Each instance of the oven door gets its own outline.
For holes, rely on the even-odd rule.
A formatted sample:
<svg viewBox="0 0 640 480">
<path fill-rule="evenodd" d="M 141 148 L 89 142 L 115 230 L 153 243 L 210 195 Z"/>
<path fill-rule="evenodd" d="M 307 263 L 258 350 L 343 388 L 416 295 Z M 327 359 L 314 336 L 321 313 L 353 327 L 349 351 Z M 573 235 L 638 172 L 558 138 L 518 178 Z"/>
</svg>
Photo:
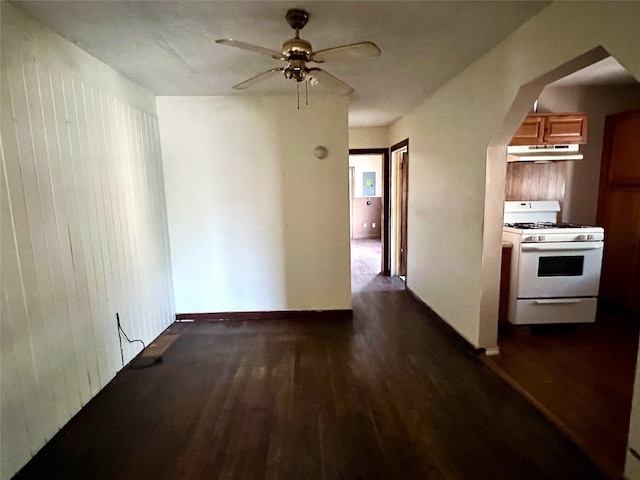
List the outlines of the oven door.
<svg viewBox="0 0 640 480">
<path fill-rule="evenodd" d="M 554 243 L 521 243 L 520 264 L 519 263 L 517 298 L 595 297 L 598 293 L 603 252 L 603 242 L 556 242 Z"/>
</svg>

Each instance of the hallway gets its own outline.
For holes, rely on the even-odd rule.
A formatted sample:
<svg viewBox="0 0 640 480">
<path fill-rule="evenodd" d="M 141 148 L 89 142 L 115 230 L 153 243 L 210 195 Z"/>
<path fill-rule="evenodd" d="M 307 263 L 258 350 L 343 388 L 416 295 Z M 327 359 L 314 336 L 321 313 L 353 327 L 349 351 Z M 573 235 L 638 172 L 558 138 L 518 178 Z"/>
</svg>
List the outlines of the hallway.
<svg viewBox="0 0 640 480">
<path fill-rule="evenodd" d="M 351 290 L 353 294 L 363 291 L 402 290 L 405 288 L 404 282 L 397 277 L 381 276 L 382 252 L 381 240 L 372 239 L 351 239 L 351 277 L 352 285 Z"/>
<path fill-rule="evenodd" d="M 174 323 L 166 332 L 180 336 L 165 353 L 163 362 L 149 369 L 133 370 L 127 367 L 93 400 L 23 469 L 16 479 L 263 479 L 520 479 L 598 479 L 605 478 L 581 451 L 435 320 L 405 291 L 402 281 L 375 274 L 364 259 L 354 256 L 353 321 L 287 320 Z"/>
</svg>

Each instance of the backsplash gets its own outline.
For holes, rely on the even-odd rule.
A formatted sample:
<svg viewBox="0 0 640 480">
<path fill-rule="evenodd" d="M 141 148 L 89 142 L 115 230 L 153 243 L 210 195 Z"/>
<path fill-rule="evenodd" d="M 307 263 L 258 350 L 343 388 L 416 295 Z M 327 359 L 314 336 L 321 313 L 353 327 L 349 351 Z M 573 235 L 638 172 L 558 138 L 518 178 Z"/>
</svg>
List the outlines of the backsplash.
<svg viewBox="0 0 640 480">
<path fill-rule="evenodd" d="M 506 201 L 527 200 L 558 200 L 562 209 L 564 200 L 568 166 L 568 162 L 560 161 L 546 163 L 512 162 L 507 164 L 507 170 L 505 190 L 505 197 Z M 558 217 L 561 218 L 561 212 Z"/>
</svg>

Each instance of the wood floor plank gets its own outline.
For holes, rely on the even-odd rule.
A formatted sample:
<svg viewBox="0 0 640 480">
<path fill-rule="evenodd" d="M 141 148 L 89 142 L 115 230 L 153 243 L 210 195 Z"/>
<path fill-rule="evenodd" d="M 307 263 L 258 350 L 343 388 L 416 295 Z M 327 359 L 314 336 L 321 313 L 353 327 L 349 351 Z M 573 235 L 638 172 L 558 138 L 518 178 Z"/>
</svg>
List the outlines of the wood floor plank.
<svg viewBox="0 0 640 480">
<path fill-rule="evenodd" d="M 165 332 L 179 337 L 163 354 L 163 362 L 143 370 L 125 369 L 47 444 L 17 476 L 17 480 L 49 478 L 111 480 L 148 479 L 303 479 L 307 480 L 385 479 L 481 479 L 602 479 L 607 477 L 575 446 L 491 369 L 451 337 L 399 283 L 373 273 L 354 293 L 354 320 L 324 322 L 318 319 L 176 323 Z"/>
<path fill-rule="evenodd" d="M 620 477 L 623 473 L 634 379 L 640 319 L 622 311 L 600 304 L 595 324 L 579 326 L 550 325 L 533 328 L 504 326 L 499 337 L 500 355 L 486 358 L 488 363 L 498 369 L 537 404 L 612 477 Z"/>
</svg>

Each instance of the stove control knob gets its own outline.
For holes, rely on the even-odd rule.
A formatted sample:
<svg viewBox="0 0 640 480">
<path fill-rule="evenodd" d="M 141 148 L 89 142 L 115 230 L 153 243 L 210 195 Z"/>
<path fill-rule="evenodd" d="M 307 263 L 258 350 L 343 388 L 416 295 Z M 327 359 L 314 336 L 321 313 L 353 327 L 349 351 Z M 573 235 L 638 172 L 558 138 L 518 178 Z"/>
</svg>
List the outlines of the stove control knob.
<svg viewBox="0 0 640 480">
<path fill-rule="evenodd" d="M 596 240 L 595 239 L 594 235 L 591 234 L 587 236 L 587 240 L 590 241 Z"/>
<path fill-rule="evenodd" d="M 588 239 L 586 235 L 578 235 L 576 239 L 578 241 L 586 241 Z"/>
<path fill-rule="evenodd" d="M 541 242 L 545 241 L 545 236 L 541 235 L 540 234 L 537 238 L 537 241 Z"/>
</svg>

